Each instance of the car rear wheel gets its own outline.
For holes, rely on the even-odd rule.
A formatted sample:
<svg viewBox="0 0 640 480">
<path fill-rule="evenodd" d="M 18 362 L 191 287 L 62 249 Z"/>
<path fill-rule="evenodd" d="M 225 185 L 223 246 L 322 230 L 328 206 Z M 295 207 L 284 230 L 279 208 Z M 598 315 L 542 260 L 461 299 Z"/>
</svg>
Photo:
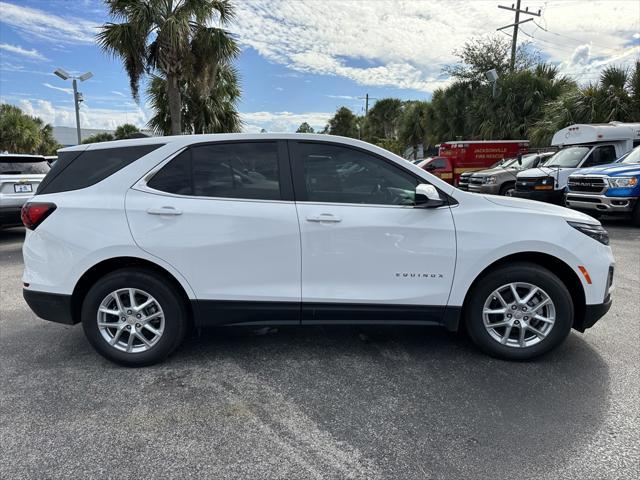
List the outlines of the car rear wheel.
<svg viewBox="0 0 640 480">
<path fill-rule="evenodd" d="M 88 292 L 83 303 L 82 312 L 82 322 L 85 333 L 89 341 L 96 350 L 107 359 L 128 366 L 141 366 L 150 365 L 164 360 L 181 342 L 185 334 L 187 322 L 187 312 L 182 298 L 165 279 L 150 271 L 130 269 L 124 269 L 110 273 L 98 281 Z"/>
<path fill-rule="evenodd" d="M 465 307 L 465 319 L 467 331 L 476 345 L 487 354 L 509 360 L 527 360 L 548 352 L 563 342 L 571 330 L 574 312 L 572 299 L 566 287 L 558 277 L 548 270 L 535 264 L 523 262 L 519 262 L 508 266 L 504 266 L 490 272 L 477 282 Z"/>
</svg>

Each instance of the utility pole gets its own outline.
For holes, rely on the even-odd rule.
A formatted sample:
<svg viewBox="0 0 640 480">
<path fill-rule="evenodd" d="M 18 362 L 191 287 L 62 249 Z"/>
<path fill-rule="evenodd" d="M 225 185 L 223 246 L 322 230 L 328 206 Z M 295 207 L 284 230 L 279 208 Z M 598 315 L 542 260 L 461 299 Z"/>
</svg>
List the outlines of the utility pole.
<svg viewBox="0 0 640 480">
<path fill-rule="evenodd" d="M 368 114 L 369 104 L 369 100 L 377 100 L 377 98 L 371 97 L 370 98 L 368 93 L 364 95 L 366 96 L 364 97 L 358 97 L 358 99 L 364 99 L 365 101 L 365 118 Z"/>
<path fill-rule="evenodd" d="M 81 100 L 79 97 L 80 93 L 77 90 L 77 82 L 76 77 L 72 79 L 73 92 L 75 108 L 76 124 L 77 136 L 77 140 L 78 144 L 82 144 L 81 137 L 80 119 L 79 114 L 79 104 Z"/>
<path fill-rule="evenodd" d="M 533 20 L 533 18 L 528 18 L 520 22 L 520 13 L 540 17 L 541 15 L 541 9 L 537 13 L 528 11 L 528 7 L 524 10 L 521 9 L 521 0 L 517 0 L 515 7 L 512 3 L 511 7 L 500 5 L 497 7 L 499 8 L 515 12 L 515 19 L 514 23 L 498 28 L 497 31 L 503 30 L 513 26 L 510 66 L 510 70 L 513 71 L 515 67 L 515 62 L 519 25 Z"/>
</svg>

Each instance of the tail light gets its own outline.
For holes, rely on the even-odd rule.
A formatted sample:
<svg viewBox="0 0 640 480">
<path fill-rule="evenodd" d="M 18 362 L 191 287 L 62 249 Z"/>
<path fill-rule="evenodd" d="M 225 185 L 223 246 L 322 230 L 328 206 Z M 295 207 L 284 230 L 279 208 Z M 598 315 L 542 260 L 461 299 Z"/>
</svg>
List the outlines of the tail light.
<svg viewBox="0 0 640 480">
<path fill-rule="evenodd" d="M 56 209 L 56 205 L 52 203 L 37 203 L 27 203 L 22 207 L 21 214 L 21 220 L 25 227 L 31 230 L 35 230 L 39 224 L 40 224 Z"/>
</svg>

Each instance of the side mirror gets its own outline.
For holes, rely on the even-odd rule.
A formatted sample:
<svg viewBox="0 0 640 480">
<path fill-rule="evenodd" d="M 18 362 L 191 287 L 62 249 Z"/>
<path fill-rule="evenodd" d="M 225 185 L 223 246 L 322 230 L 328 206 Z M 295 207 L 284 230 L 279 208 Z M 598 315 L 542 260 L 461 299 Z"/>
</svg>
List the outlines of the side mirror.
<svg viewBox="0 0 640 480">
<path fill-rule="evenodd" d="M 439 207 L 445 205 L 445 201 L 441 198 L 437 190 L 433 185 L 427 184 L 420 184 L 416 186 L 415 195 L 415 206 L 419 208 L 434 208 Z"/>
<path fill-rule="evenodd" d="M 427 164 L 424 168 L 426 171 L 431 172 L 435 170 L 436 170 L 436 166 L 433 164 Z"/>
</svg>

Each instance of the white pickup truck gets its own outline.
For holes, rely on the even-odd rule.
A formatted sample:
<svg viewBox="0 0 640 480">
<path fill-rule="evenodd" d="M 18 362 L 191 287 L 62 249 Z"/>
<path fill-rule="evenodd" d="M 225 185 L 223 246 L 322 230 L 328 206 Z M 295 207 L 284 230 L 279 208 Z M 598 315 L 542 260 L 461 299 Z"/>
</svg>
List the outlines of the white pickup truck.
<svg viewBox="0 0 640 480">
<path fill-rule="evenodd" d="M 640 123 L 628 124 L 613 122 L 606 124 L 576 124 L 558 131 L 553 137 L 551 144 L 561 149 L 543 166 L 522 171 L 517 174 L 516 187 L 513 195 L 517 197 L 543 201 L 558 204 L 563 204 L 568 177 L 578 169 L 603 165 L 611 163 L 640 143 Z"/>
</svg>

